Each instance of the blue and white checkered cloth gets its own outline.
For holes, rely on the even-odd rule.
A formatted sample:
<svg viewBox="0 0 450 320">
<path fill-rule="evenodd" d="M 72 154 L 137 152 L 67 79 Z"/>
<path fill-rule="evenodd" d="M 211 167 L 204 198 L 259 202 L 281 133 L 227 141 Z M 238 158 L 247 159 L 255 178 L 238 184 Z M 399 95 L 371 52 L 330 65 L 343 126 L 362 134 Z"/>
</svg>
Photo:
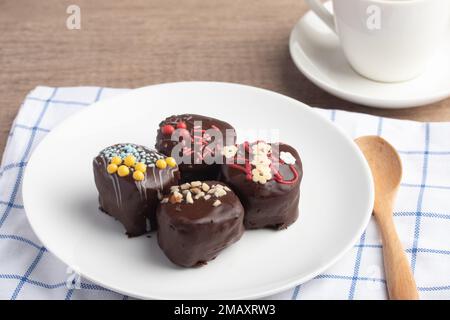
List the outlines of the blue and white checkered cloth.
<svg viewBox="0 0 450 320">
<path fill-rule="evenodd" d="M 36 146 L 52 128 L 65 118 L 99 100 L 127 91 L 127 89 L 116 89 L 92 87 L 58 88 L 38 87 L 27 96 L 11 129 L 0 169 L 0 299 L 122 299 L 127 297 L 110 291 L 83 279 L 76 286 L 72 285 L 74 279 L 72 271 L 44 248 L 34 234 L 29 225 L 23 208 L 21 186 L 24 171 L 31 153 Z M 363 135 L 381 135 L 393 144 L 401 155 L 404 167 L 404 176 L 394 214 L 396 226 L 412 267 L 422 299 L 450 299 L 450 123 L 423 123 L 389 119 L 341 111 L 317 109 L 324 117 L 328 117 L 353 138 Z M 295 288 L 270 297 L 275 299 L 387 299 L 382 257 L 382 246 L 376 224 L 372 220 L 357 244 L 334 266 L 314 279 Z"/>
</svg>

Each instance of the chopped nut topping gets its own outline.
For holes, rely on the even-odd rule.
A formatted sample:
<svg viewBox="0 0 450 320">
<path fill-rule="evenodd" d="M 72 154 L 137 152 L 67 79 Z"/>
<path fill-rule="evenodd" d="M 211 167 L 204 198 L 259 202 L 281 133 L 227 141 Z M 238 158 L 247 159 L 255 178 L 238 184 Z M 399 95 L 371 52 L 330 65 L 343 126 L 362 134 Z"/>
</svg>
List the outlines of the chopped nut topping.
<svg viewBox="0 0 450 320">
<path fill-rule="evenodd" d="M 200 198 L 205 196 L 205 193 L 203 192 L 199 192 L 201 193 L 196 194 L 194 198 L 197 200 Z"/>
<path fill-rule="evenodd" d="M 180 193 L 176 192 L 178 193 L 173 193 L 170 197 L 169 199 L 170 203 L 174 204 L 177 203 L 181 203 L 183 198 L 183 197 Z"/>
<path fill-rule="evenodd" d="M 161 203 L 168 203 L 169 199 L 170 198 L 163 198 L 161 201 Z"/>
<path fill-rule="evenodd" d="M 202 185 L 202 182 L 198 181 L 193 181 L 192 183 L 191 181 L 191 186 L 194 187 L 198 187 Z"/>
<path fill-rule="evenodd" d="M 173 195 L 177 196 L 178 197 L 182 197 L 182 194 L 180 192 L 176 191 L 172 193 L 174 194 Z"/>
<path fill-rule="evenodd" d="M 182 203 L 184 199 L 184 201 L 189 204 L 194 204 L 194 199 L 198 200 L 202 198 L 206 201 L 212 199 L 212 197 L 216 198 L 212 205 L 216 207 L 223 203 L 217 199 L 227 194 L 231 189 L 226 186 L 220 184 L 212 185 L 211 186 L 206 183 L 199 181 L 194 181 L 190 183 L 185 183 L 179 186 L 174 186 L 170 187 L 171 195 L 161 200 L 161 203 L 166 203 L 170 202 L 171 204 Z"/>
<path fill-rule="evenodd" d="M 192 193 L 190 192 L 188 192 L 186 196 L 186 202 L 190 204 L 193 204 L 194 202 L 192 197 Z"/>
<path fill-rule="evenodd" d="M 220 188 L 216 190 L 214 194 L 217 197 L 221 197 L 227 194 L 227 192 L 223 189 Z"/>
<path fill-rule="evenodd" d="M 183 190 L 185 190 L 190 188 L 192 186 L 188 183 L 184 183 L 186 184 L 183 184 L 179 187 Z"/>
</svg>

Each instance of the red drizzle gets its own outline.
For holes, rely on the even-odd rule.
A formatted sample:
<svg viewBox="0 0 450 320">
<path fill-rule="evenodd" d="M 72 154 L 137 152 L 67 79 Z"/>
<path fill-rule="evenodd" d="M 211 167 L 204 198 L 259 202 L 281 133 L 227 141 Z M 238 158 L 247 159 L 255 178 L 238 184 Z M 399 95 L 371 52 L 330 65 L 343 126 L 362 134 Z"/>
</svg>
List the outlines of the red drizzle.
<svg viewBox="0 0 450 320">
<path fill-rule="evenodd" d="M 274 180 L 278 183 L 283 184 L 293 184 L 297 182 L 299 178 L 299 174 L 297 170 L 294 165 L 289 165 L 289 167 L 294 176 L 292 180 L 285 180 L 281 173 L 276 168 L 281 164 L 285 164 L 285 162 L 280 159 L 277 166 L 273 165 L 278 162 L 273 158 L 270 153 L 269 158 L 271 161 L 270 167 L 273 175 Z M 235 163 L 229 164 L 229 166 L 245 173 L 247 180 L 252 180 L 252 166 L 249 159 L 246 158 L 241 156 L 236 156 L 237 163 L 238 162 L 244 161 L 244 166 Z M 246 140 L 243 144 L 245 152 L 249 153 L 249 158 L 251 154 L 249 144 Z"/>
<path fill-rule="evenodd" d="M 209 141 L 210 143 L 211 136 L 206 133 L 207 130 L 203 129 L 199 126 L 194 126 L 192 132 L 190 136 L 194 143 L 194 149 L 198 149 L 195 146 L 199 146 L 198 150 L 193 150 L 192 148 L 185 146 L 183 149 L 183 155 L 187 155 L 189 156 L 195 153 L 195 157 L 194 163 L 196 159 L 200 164 L 208 155 L 213 154 L 214 150 L 208 147 Z M 213 125 L 210 127 L 214 129 L 220 131 L 220 129 Z M 220 148 L 220 145 L 217 146 Z"/>
</svg>

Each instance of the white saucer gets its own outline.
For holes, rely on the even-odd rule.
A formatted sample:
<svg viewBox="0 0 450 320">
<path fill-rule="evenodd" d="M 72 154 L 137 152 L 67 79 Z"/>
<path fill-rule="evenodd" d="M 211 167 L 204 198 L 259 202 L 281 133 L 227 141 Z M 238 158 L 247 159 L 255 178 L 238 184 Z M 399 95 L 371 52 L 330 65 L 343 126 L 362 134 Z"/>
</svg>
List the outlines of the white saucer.
<svg viewBox="0 0 450 320">
<path fill-rule="evenodd" d="M 300 19 L 291 32 L 289 44 L 292 59 L 303 74 L 316 85 L 328 92 L 343 99 L 368 106 L 384 108 L 403 108 L 419 106 L 442 100 L 450 96 L 450 37 L 446 37 L 446 41 L 438 51 L 434 59 L 426 72 L 417 78 L 407 82 L 397 83 L 381 83 L 370 80 L 356 73 L 349 65 L 340 47 L 338 37 L 310 10 Z M 331 9 L 331 2 L 327 2 L 327 7 Z"/>
</svg>

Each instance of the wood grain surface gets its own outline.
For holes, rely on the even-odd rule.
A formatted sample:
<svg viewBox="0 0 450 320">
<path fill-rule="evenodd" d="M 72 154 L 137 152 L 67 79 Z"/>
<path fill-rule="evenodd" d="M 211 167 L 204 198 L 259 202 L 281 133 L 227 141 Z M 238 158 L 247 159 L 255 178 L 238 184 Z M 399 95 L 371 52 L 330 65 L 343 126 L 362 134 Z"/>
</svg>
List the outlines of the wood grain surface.
<svg viewBox="0 0 450 320">
<path fill-rule="evenodd" d="M 306 79 L 293 64 L 288 51 L 288 39 L 290 31 L 298 19 L 306 12 L 307 8 L 303 0 L 96 0 L 0 0 L 0 149 L 2 153 L 11 124 L 25 95 L 37 85 L 62 86 L 88 85 L 131 88 L 163 82 L 194 80 L 211 80 L 243 83 L 276 91 L 317 107 L 331 107 L 397 118 L 430 121 L 450 121 L 450 99 L 422 108 L 400 110 L 385 110 L 362 107 L 339 99 L 321 90 Z M 81 7 L 81 30 L 70 30 L 66 28 L 67 8 L 71 3 Z"/>
</svg>

